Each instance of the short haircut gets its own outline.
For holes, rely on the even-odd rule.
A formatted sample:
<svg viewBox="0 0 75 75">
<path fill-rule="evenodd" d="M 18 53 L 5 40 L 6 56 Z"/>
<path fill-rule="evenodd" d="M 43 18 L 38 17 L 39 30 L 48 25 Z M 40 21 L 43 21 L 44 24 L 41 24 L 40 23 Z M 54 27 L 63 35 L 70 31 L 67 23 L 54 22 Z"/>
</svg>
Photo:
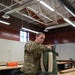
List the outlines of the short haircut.
<svg viewBox="0 0 75 75">
<path fill-rule="evenodd" d="M 38 36 L 42 34 L 45 35 L 44 33 L 40 32 L 35 35 Z"/>
</svg>

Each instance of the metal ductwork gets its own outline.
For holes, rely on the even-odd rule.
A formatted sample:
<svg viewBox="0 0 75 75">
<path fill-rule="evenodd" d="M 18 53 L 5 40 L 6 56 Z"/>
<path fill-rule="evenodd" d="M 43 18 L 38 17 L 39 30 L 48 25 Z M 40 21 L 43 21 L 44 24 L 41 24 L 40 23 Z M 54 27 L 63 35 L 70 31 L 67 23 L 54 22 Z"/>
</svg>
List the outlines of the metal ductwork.
<svg viewBox="0 0 75 75">
<path fill-rule="evenodd" d="M 66 23 L 65 24 L 61 24 L 53 26 L 47 27 L 45 28 L 44 32 L 49 32 L 47 31 L 51 29 L 58 28 L 68 26 L 71 24 Z M 75 20 L 73 23 L 75 24 Z"/>
<path fill-rule="evenodd" d="M 75 9 L 72 5 L 68 0 L 56 0 L 60 2 L 62 6 L 64 6 L 75 18 Z"/>
</svg>

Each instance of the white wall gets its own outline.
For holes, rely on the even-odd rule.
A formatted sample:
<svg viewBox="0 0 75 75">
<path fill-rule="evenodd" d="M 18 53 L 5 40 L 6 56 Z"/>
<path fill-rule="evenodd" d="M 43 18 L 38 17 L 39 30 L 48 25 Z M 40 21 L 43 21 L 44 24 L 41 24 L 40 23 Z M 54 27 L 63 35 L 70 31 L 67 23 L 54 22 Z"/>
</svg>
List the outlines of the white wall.
<svg viewBox="0 0 75 75">
<path fill-rule="evenodd" d="M 9 40 L 4 39 L 0 39 L 0 62 L 4 62 L 15 61 L 23 61 L 24 59 L 24 46 L 26 44 L 21 42 Z"/>
<path fill-rule="evenodd" d="M 0 39 L 0 62 L 4 62 L 15 61 L 23 61 L 24 59 L 24 46 L 26 44 L 21 42 L 9 40 L 4 39 Z M 56 52 L 60 53 L 58 54 L 60 55 L 56 58 L 59 60 L 69 60 L 71 57 L 74 61 L 75 59 L 75 43 L 69 43 L 65 44 L 57 44 L 56 47 Z"/>
<path fill-rule="evenodd" d="M 75 43 L 68 43 L 64 44 L 57 44 L 56 48 L 56 52 L 60 53 L 58 54 L 60 55 L 56 58 L 59 60 L 69 60 L 71 57 L 74 61 L 75 59 Z"/>
</svg>

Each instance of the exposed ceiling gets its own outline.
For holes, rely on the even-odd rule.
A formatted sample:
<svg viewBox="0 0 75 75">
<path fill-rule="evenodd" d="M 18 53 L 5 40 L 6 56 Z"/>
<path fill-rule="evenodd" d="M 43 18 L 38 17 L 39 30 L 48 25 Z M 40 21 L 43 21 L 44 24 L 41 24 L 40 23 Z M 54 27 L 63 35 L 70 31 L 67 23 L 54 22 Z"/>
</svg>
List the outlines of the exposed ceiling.
<svg viewBox="0 0 75 75">
<path fill-rule="evenodd" d="M 3 13 L 5 14 L 16 17 L 20 19 L 25 21 L 30 27 L 30 24 L 32 28 L 33 27 L 32 25 L 36 26 L 36 31 L 37 29 L 37 27 L 46 28 L 46 30 L 49 30 L 50 29 L 62 27 L 70 25 L 70 24 L 63 20 L 63 18 L 66 18 L 73 22 L 75 24 L 74 20 L 75 22 L 75 0 L 0 0 L 0 13 L 4 12 Z M 53 8 L 55 10 L 51 10 L 49 9 L 40 2 L 42 1 L 48 5 L 49 6 Z M 71 10 L 73 14 L 70 13 L 66 8 L 70 9 Z M 23 21 L 21 23 L 23 24 L 20 26 L 24 26 Z M 4 14 L 0 15 L 3 16 L 3 15 Z M 11 19 L 10 17 L 9 19 Z M 13 23 L 14 25 L 14 22 Z"/>
</svg>

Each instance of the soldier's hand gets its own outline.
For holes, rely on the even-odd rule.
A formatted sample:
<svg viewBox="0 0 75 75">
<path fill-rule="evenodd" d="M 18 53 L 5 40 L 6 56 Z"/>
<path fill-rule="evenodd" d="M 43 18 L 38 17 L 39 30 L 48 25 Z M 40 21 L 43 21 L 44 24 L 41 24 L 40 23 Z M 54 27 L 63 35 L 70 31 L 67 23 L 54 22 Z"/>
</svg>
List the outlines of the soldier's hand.
<svg viewBox="0 0 75 75">
<path fill-rule="evenodd" d="M 51 50 L 52 50 L 52 47 L 50 43 L 48 46 L 47 44 L 47 48 Z"/>
</svg>

